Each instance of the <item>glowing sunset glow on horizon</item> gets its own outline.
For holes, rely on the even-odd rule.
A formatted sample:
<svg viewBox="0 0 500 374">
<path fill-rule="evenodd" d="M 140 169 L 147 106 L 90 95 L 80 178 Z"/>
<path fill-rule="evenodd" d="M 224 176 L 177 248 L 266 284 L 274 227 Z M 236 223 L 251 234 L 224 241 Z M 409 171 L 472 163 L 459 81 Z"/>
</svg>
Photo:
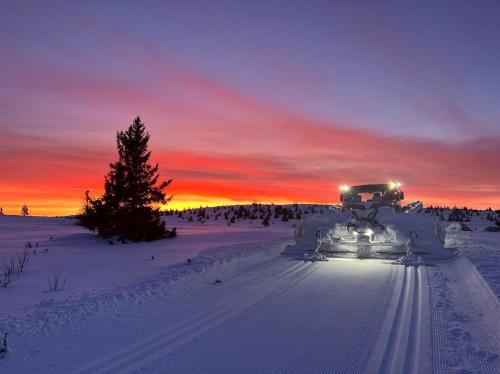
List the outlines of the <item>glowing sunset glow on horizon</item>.
<svg viewBox="0 0 500 374">
<path fill-rule="evenodd" d="M 146 9 L 137 3 L 103 4 L 93 1 L 78 3 L 13 2 L 5 5 L 0 18 L 0 42 L 9 53 L 0 61 L 0 204 L 6 214 L 19 214 L 25 202 L 33 215 L 64 215 L 78 212 L 85 189 L 100 195 L 108 164 L 116 159 L 115 134 L 128 126 L 136 115 L 140 115 L 151 137 L 152 161 L 159 162 L 161 178 L 174 180 L 167 192 L 175 196 L 169 208 L 179 208 L 259 202 L 290 203 L 338 203 L 340 184 L 384 183 L 391 180 L 404 181 L 405 201 L 422 200 L 427 204 L 500 209 L 500 71 L 500 27 L 495 17 L 500 11 L 499 3 L 444 2 L 442 7 L 424 3 L 417 9 L 401 4 L 350 4 L 326 2 L 252 2 L 226 1 L 153 2 Z"/>
</svg>

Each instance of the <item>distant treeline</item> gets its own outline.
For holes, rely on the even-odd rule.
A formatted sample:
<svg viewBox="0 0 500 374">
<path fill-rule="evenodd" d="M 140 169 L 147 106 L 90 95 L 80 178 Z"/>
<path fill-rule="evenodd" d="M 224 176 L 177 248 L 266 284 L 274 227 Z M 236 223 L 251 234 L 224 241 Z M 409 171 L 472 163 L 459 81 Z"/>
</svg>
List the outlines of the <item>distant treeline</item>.
<svg viewBox="0 0 500 374">
<path fill-rule="evenodd" d="M 299 220 L 308 215 L 322 213 L 326 212 L 329 208 L 325 205 L 301 205 L 297 204 L 287 205 L 263 204 L 254 203 L 250 205 L 221 206 L 212 208 L 202 207 L 193 209 L 177 210 L 169 210 L 162 212 L 166 216 L 176 216 L 188 222 L 198 222 L 203 223 L 207 221 L 226 221 L 228 225 L 241 221 L 259 221 L 266 226 L 278 222 L 286 222 L 290 220 Z"/>
<path fill-rule="evenodd" d="M 472 209 L 465 207 L 461 208 L 453 207 L 454 208 L 440 206 L 436 207 L 431 206 L 424 209 L 425 213 L 427 213 L 436 216 L 442 220 L 445 220 L 451 222 L 471 222 L 474 216 L 483 218 L 495 223 L 500 227 L 500 210 L 495 211 L 490 208 L 484 210 Z"/>
</svg>

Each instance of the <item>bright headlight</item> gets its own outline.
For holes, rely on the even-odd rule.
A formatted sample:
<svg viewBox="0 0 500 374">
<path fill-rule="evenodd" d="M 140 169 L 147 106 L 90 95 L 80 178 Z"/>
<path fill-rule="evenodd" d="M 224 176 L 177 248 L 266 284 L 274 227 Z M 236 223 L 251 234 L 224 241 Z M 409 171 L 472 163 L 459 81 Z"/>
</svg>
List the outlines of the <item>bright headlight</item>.
<svg viewBox="0 0 500 374">
<path fill-rule="evenodd" d="M 401 183 L 396 181 L 397 182 L 392 181 L 388 183 L 390 184 L 389 185 L 390 189 L 393 189 L 400 188 L 402 184 Z"/>
</svg>

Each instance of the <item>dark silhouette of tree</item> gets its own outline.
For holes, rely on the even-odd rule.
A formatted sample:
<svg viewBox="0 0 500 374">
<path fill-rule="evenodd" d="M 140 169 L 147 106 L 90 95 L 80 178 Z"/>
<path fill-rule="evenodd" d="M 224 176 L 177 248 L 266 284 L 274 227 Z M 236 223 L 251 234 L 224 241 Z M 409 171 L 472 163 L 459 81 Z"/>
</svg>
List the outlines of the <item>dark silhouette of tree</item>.
<svg viewBox="0 0 500 374">
<path fill-rule="evenodd" d="M 164 190 L 171 182 L 171 180 L 159 182 L 158 164 L 153 166 L 149 162 L 151 153 L 148 149 L 149 136 L 142 121 L 138 116 L 126 131 L 117 132 L 117 140 L 118 160 L 110 164 L 110 170 L 105 177 L 103 196 L 97 199 L 92 199 L 87 191 L 84 197 L 84 204 L 79 215 L 79 222 L 88 229 L 96 231 L 103 237 L 114 235 L 132 241 L 153 240 L 165 237 L 175 236 L 175 230 L 171 231 L 166 230 L 157 204 L 166 204 L 172 197 L 166 197 Z"/>
<path fill-rule="evenodd" d="M 28 207 L 25 202 L 21 208 L 21 212 L 22 216 L 29 216 L 29 211 Z"/>
<path fill-rule="evenodd" d="M 4 215 L 3 208 L 4 207 L 0 207 L 0 215 Z"/>
</svg>

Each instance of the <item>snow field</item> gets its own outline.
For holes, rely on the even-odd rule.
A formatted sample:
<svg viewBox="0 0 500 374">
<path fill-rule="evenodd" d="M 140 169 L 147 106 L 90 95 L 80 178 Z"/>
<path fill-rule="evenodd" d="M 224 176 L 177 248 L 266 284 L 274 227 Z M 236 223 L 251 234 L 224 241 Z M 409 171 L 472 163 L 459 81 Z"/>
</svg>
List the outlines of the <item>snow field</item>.
<svg viewBox="0 0 500 374">
<path fill-rule="evenodd" d="M 279 256 L 283 249 L 295 253 L 298 246 L 291 246 L 294 231 L 290 223 L 265 227 L 240 223 L 230 225 L 180 222 L 177 229 L 183 234 L 177 239 L 150 243 L 109 245 L 72 224 L 72 220 L 42 218 L 0 217 L 0 256 L 0 260 L 20 250 L 28 239 L 50 249 L 37 255 L 10 288 L 0 290 L 0 331 L 7 328 L 11 335 L 8 358 L 0 361 L 0 373 L 114 373 L 118 372 L 291 373 L 315 372 L 322 373 L 499 373 L 500 309 L 497 297 L 488 286 L 498 295 L 500 287 L 498 233 L 448 231 L 446 244 L 459 250 L 463 254 L 453 257 L 436 255 L 407 267 L 388 260 L 332 258 L 327 262 L 304 262 L 293 256 Z M 69 280 L 68 289 L 58 292 L 47 292 L 46 277 L 54 268 L 63 269 Z M 402 224 L 427 231 L 428 216 L 423 215 L 404 215 Z M 417 236 L 422 247 L 431 243 L 425 233 Z"/>
<path fill-rule="evenodd" d="M 13 318 L 44 321 L 38 329 L 51 328 L 44 316 L 53 313 L 53 323 L 65 324 L 63 313 L 76 313 L 79 317 L 111 309 L 141 294 L 155 293 L 171 281 L 201 272 L 207 277 L 215 276 L 218 271 L 229 271 L 230 267 L 222 267 L 221 263 L 252 255 L 272 255 L 273 241 L 279 242 L 290 238 L 293 231 L 290 224 L 275 225 L 272 229 L 244 224 L 235 224 L 229 228 L 223 225 L 182 224 L 178 229 L 180 236 L 174 239 L 147 243 L 126 244 L 116 243 L 112 245 L 75 225 L 72 219 L 0 216 L 0 265 L 16 253 L 23 252 L 25 242 L 30 241 L 34 247 L 30 252 L 30 260 L 24 272 L 18 276 L 8 288 L 0 290 L 1 305 L 0 310 L 0 328 L 6 324 L 12 329 Z M 53 277 L 55 271 L 68 280 L 65 289 L 57 292 L 49 292 L 48 279 Z M 31 332 L 29 326 L 17 329 L 16 333 L 22 334 Z M 193 259 L 198 256 L 188 269 L 185 265 L 187 257 Z M 59 303 L 63 301 L 70 301 L 62 309 Z M 264 247 L 251 245 L 258 242 L 265 243 Z M 39 247 L 35 249 L 35 243 L 39 243 Z"/>
<path fill-rule="evenodd" d="M 14 350 L 6 367 L 13 361 L 17 361 L 15 372 L 30 373 L 32 369 L 30 361 L 36 356 L 37 365 L 52 372 L 67 372 L 78 363 L 91 361 L 106 351 L 106 346 L 114 353 L 118 342 L 114 340 L 113 335 L 134 336 L 139 345 L 154 350 L 159 343 L 163 349 L 165 343 L 174 344 L 176 339 L 188 336 L 196 336 L 199 327 L 202 331 L 215 326 L 223 319 L 256 298 L 264 297 L 266 293 L 261 294 L 263 286 L 253 292 L 243 292 L 248 285 L 260 281 L 265 272 L 282 275 L 284 283 L 305 264 L 301 262 L 293 263 L 293 268 L 281 263 L 273 263 L 273 255 L 282 251 L 287 242 L 267 243 L 255 246 L 253 255 L 248 254 L 249 244 L 245 245 L 245 256 L 222 256 L 223 249 L 206 251 L 218 253 L 226 262 L 213 261 L 211 266 L 207 263 L 198 266 L 203 270 L 198 272 L 194 270 L 196 266 L 183 266 L 190 272 L 173 281 L 169 280 L 167 287 L 159 292 L 139 293 L 141 297 L 125 298 L 125 302 L 113 305 L 107 309 L 102 308 L 94 314 L 84 310 L 80 316 L 78 305 L 68 311 L 68 305 L 62 303 L 43 316 L 31 316 L 22 327 L 31 327 L 30 334 L 19 335 L 13 334 L 13 346 L 23 346 L 22 352 Z M 225 290 L 233 298 L 225 298 L 213 307 L 213 297 L 219 295 L 220 290 Z M 90 372 L 106 372 L 101 362 L 90 367 Z M 85 347 L 82 351 L 76 353 L 70 348 L 74 343 L 74 339 L 78 340 L 78 344 Z M 181 321 L 166 329 L 162 328 L 173 314 L 172 321 Z M 138 348 L 136 343 L 121 355 L 128 356 Z M 140 290 L 151 291 L 151 278 Z M 56 314 L 58 310 L 67 314 L 68 319 L 61 323 L 61 315 Z M 217 277 L 224 281 L 214 286 L 213 281 Z M 59 361 L 57 357 L 63 353 L 67 359 Z M 148 321 L 153 321 L 150 329 L 144 328 Z M 237 248 L 231 247 L 229 251 L 238 253 Z M 268 263 L 274 266 L 264 266 L 261 272 L 261 265 Z M 210 252 L 203 255 L 211 259 Z M 240 283 L 230 281 L 236 277 Z M 100 337 L 104 332 L 108 339 Z M 242 272 L 247 275 L 235 277 Z M 194 298 L 198 304 L 191 305 Z M 86 348 L 84 342 L 91 342 Z M 135 295 L 129 290 L 127 295 Z M 138 336 L 144 336 L 144 340 L 139 339 Z M 116 362 L 116 356 L 111 361 Z"/>
</svg>

